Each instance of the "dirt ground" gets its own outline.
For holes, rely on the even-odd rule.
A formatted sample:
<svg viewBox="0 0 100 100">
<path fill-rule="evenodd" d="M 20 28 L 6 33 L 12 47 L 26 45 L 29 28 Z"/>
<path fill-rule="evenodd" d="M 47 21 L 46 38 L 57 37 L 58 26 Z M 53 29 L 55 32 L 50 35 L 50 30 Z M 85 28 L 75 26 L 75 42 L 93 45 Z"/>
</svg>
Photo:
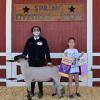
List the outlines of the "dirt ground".
<svg viewBox="0 0 100 100">
<path fill-rule="evenodd" d="M 53 97 L 51 96 L 52 92 L 52 90 L 51 86 L 45 86 L 44 89 L 44 95 L 42 99 L 38 99 L 37 94 L 38 96 L 38 89 L 36 86 L 35 92 L 35 96 L 31 99 L 34 100 L 100 100 L 100 87 L 91 87 L 93 88 L 87 87 L 80 87 L 80 89 L 81 97 L 79 98 L 75 97 L 74 99 L 69 99 L 68 96 L 68 89 L 66 86 L 66 93 L 64 97 L 59 99 L 57 96 Z M 26 89 L 27 91 L 26 87 L 0 87 L 0 100 L 27 100 L 27 96 L 26 96 L 27 94 Z M 74 88 L 73 91 L 74 93 Z"/>
</svg>

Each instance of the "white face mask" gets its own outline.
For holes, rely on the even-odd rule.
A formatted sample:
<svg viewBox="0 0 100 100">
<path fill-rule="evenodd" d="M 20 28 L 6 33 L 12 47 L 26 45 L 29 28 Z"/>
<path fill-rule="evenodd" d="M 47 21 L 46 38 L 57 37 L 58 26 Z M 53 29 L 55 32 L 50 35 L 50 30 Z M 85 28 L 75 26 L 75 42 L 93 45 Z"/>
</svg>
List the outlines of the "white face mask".
<svg viewBox="0 0 100 100">
<path fill-rule="evenodd" d="M 40 31 L 34 31 L 33 34 L 35 36 L 39 36 L 40 35 Z"/>
</svg>

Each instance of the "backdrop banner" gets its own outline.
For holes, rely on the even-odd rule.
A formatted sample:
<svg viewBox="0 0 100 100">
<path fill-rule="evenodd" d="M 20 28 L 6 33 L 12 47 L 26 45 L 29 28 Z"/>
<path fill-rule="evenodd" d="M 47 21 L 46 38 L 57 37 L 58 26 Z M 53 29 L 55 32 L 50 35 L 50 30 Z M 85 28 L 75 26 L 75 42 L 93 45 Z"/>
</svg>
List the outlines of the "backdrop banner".
<svg viewBox="0 0 100 100">
<path fill-rule="evenodd" d="M 16 21 L 30 21 L 28 20 L 37 21 L 81 21 L 83 18 L 82 14 L 83 12 L 83 8 L 82 4 L 76 4 L 60 3 L 54 3 L 56 4 L 52 3 L 35 3 L 33 4 L 15 4 L 14 7 L 14 16 Z"/>
</svg>

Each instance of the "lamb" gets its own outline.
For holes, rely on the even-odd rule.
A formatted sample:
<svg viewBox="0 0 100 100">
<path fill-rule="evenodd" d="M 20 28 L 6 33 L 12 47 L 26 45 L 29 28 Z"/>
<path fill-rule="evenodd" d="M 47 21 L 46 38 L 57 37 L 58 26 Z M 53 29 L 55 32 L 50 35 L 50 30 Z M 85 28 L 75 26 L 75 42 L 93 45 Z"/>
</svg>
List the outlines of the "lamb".
<svg viewBox="0 0 100 100">
<path fill-rule="evenodd" d="M 27 84 L 28 88 L 28 100 L 31 100 L 32 99 L 31 90 L 31 83 L 32 81 L 37 82 L 41 81 L 45 82 L 43 81 L 48 81 L 52 79 L 53 80 L 54 92 L 55 93 L 59 96 L 57 97 L 63 97 L 64 93 L 64 91 L 65 91 L 63 86 L 61 85 L 60 80 L 61 76 L 59 76 L 58 71 L 59 71 L 59 67 L 58 66 L 54 67 L 47 66 L 41 67 L 30 67 L 27 60 L 25 56 L 21 55 L 16 56 L 14 57 L 14 61 L 16 61 L 20 64 L 21 68 L 21 69 L 23 76 L 24 79 Z"/>
</svg>

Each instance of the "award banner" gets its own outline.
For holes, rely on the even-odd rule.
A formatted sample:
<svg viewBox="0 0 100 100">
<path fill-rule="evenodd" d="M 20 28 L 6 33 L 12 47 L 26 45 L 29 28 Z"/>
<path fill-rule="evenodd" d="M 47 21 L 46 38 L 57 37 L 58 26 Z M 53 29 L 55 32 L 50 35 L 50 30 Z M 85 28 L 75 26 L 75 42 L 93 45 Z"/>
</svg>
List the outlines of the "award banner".
<svg viewBox="0 0 100 100">
<path fill-rule="evenodd" d="M 63 64 L 71 66 L 74 60 L 73 58 L 64 56 L 62 59 L 62 61 L 61 61 Z"/>
<path fill-rule="evenodd" d="M 81 66 L 82 66 L 88 63 L 87 60 L 88 62 L 88 58 L 86 53 L 85 52 L 82 56 L 82 58 L 81 56 L 79 62 L 78 60 L 78 65 Z"/>
<path fill-rule="evenodd" d="M 89 75 L 88 74 L 88 66 L 89 65 L 85 64 L 81 66 L 80 65 L 81 76 Z"/>
<path fill-rule="evenodd" d="M 59 69 L 59 74 L 64 77 L 68 77 L 69 71 L 70 73 L 70 67 L 72 66 L 68 66 L 62 63 L 61 62 Z"/>
<path fill-rule="evenodd" d="M 35 3 L 31 4 L 15 4 L 14 7 L 14 15 L 15 21 L 81 21 L 83 18 L 83 14 L 82 16 L 83 11 L 83 7 L 82 4 L 76 4 L 60 3 Z"/>
</svg>

